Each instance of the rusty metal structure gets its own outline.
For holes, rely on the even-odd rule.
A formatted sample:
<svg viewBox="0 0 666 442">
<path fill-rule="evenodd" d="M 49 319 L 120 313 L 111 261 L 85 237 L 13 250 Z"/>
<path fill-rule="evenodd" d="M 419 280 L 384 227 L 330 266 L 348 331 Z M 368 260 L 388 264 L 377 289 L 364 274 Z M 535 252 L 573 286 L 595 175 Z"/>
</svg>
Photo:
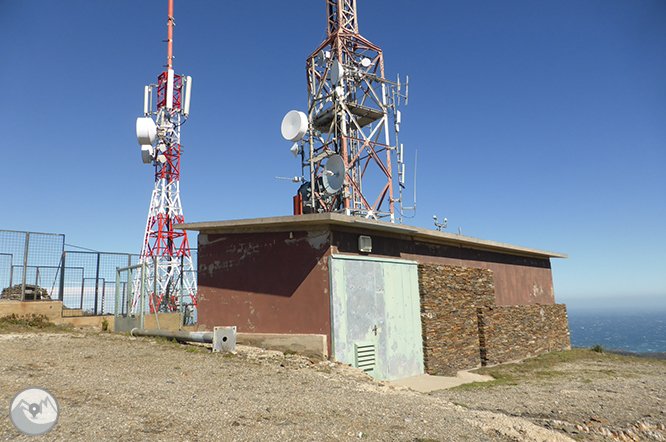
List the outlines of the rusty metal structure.
<svg viewBox="0 0 666 442">
<path fill-rule="evenodd" d="M 403 84 L 385 79 L 383 50 L 359 34 L 356 0 L 326 0 L 327 26 L 327 37 L 306 60 L 308 99 L 307 114 L 292 110 L 283 121 L 282 130 L 284 138 L 297 143 L 291 150 L 296 156 L 300 155 L 302 166 L 301 186 L 294 200 L 294 214 L 333 212 L 373 219 L 401 220 L 403 215 L 402 194 L 405 176 L 403 150 L 398 138 L 401 116 L 397 107 L 403 97 L 407 103 L 408 81 Z"/>
</svg>

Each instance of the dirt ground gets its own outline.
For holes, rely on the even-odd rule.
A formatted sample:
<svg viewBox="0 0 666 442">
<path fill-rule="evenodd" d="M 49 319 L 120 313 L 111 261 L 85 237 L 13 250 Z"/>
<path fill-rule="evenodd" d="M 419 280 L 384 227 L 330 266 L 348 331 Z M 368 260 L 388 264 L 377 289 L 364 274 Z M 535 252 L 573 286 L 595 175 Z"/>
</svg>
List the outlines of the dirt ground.
<svg viewBox="0 0 666 442">
<path fill-rule="evenodd" d="M 106 440 L 142 441 L 293 440 L 464 441 L 666 440 L 665 420 L 666 382 L 666 363 L 595 353 L 593 358 L 566 356 L 547 364 L 549 369 L 529 367 L 529 363 L 492 369 L 499 379 L 484 386 L 474 385 L 426 394 L 375 381 L 355 368 L 327 361 L 315 361 L 296 355 L 239 346 L 236 353 L 212 353 L 209 348 L 175 343 L 154 338 L 133 338 L 119 334 L 70 331 L 61 332 L 16 330 L 0 334 L 0 401 L 7 409 L 0 421 L 0 440 L 34 440 L 18 432 L 9 421 L 8 410 L 12 398 L 25 387 L 43 387 L 57 398 L 61 413 L 56 427 L 39 440 L 77 441 Z"/>
</svg>

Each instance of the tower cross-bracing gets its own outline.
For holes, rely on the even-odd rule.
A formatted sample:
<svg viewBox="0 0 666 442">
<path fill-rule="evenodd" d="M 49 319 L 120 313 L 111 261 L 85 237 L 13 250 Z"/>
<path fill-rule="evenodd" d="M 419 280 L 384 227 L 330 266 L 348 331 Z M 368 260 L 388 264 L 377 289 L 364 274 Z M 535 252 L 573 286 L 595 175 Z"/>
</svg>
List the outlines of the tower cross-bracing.
<svg viewBox="0 0 666 442">
<path fill-rule="evenodd" d="M 327 22 L 327 37 L 306 60 L 308 103 L 307 115 L 302 112 L 301 123 L 296 111 L 289 112 L 283 121 L 283 134 L 287 139 L 301 143 L 291 151 L 300 154 L 303 170 L 302 185 L 295 199 L 294 208 L 296 213 L 336 212 L 376 219 L 387 218 L 391 221 L 402 217 L 402 186 L 404 182 L 404 167 L 402 147 L 398 142 L 400 115 L 397 106 L 401 98 L 407 98 L 407 85 L 386 80 L 384 74 L 384 60 L 382 50 L 359 34 L 356 4 L 356 0 L 326 0 Z M 290 128 L 300 125 L 305 129 L 299 132 Z M 401 208 L 396 217 L 396 206 Z"/>
<path fill-rule="evenodd" d="M 172 65 L 173 57 L 173 0 L 169 0 L 167 69 L 158 76 L 157 84 L 146 86 L 144 96 L 144 117 L 137 119 L 137 133 L 144 163 L 153 164 L 155 169 L 155 185 L 152 193 L 140 258 L 140 262 L 145 264 L 144 289 L 149 296 L 150 311 L 174 311 L 186 304 L 196 307 L 196 277 L 186 231 L 174 229 L 174 225 L 184 223 L 180 194 L 180 163 L 181 157 L 180 128 L 188 116 L 192 78 L 174 74 Z M 140 307 L 140 281 L 135 280 L 133 306 L 135 313 Z M 152 111 L 153 92 L 156 88 L 156 111 Z"/>
</svg>

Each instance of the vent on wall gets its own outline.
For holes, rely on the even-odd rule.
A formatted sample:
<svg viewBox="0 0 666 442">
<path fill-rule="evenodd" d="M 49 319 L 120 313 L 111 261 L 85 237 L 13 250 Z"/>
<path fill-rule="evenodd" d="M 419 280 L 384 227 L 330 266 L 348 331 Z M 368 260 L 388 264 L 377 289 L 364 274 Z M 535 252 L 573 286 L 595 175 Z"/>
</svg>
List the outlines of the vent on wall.
<svg viewBox="0 0 666 442">
<path fill-rule="evenodd" d="M 360 343 L 354 343 L 355 357 L 355 367 L 362 369 L 366 373 L 370 374 L 374 370 L 375 366 L 376 356 L 375 346 L 373 342 L 364 342 Z"/>
</svg>

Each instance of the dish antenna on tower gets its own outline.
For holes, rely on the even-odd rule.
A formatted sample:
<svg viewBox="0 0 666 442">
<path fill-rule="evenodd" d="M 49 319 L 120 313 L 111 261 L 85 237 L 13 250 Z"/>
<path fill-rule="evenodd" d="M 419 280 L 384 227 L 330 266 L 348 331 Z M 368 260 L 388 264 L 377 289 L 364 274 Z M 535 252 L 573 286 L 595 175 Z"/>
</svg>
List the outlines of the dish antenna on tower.
<svg viewBox="0 0 666 442">
<path fill-rule="evenodd" d="M 345 177 L 345 168 L 344 161 L 340 155 L 333 155 L 327 160 L 322 177 L 324 187 L 328 193 L 333 194 L 341 190 Z"/>
<path fill-rule="evenodd" d="M 172 66 L 173 54 L 173 0 L 169 0 L 168 23 L 168 52 L 166 69 L 158 76 L 157 83 L 144 87 L 143 116 L 136 120 L 136 133 L 143 163 L 154 165 L 155 184 L 152 195 L 140 258 L 140 262 L 145 265 L 147 274 L 134 280 L 133 312 L 141 309 L 139 298 L 143 286 L 150 293 L 150 311 L 173 311 L 188 304 L 196 307 L 197 282 L 186 232 L 174 229 L 174 225 L 184 223 L 179 187 L 179 176 L 181 155 L 180 128 L 188 118 L 190 109 L 192 77 L 175 74 Z M 154 97 L 156 102 L 156 111 L 151 110 Z"/>
<path fill-rule="evenodd" d="M 382 50 L 359 34 L 357 16 L 356 0 L 325 0 L 327 12 L 327 37 L 306 60 L 308 99 L 307 112 L 289 111 L 282 121 L 282 135 L 289 141 L 297 143 L 291 147 L 291 153 L 301 161 L 302 171 L 301 185 L 294 199 L 294 214 L 333 212 L 361 217 L 402 221 L 403 209 L 416 209 L 403 207 L 402 190 L 404 186 L 404 158 L 398 136 L 401 120 L 398 108 L 401 98 L 407 99 L 407 83 L 388 81 L 384 75 L 384 62 Z"/>
</svg>

